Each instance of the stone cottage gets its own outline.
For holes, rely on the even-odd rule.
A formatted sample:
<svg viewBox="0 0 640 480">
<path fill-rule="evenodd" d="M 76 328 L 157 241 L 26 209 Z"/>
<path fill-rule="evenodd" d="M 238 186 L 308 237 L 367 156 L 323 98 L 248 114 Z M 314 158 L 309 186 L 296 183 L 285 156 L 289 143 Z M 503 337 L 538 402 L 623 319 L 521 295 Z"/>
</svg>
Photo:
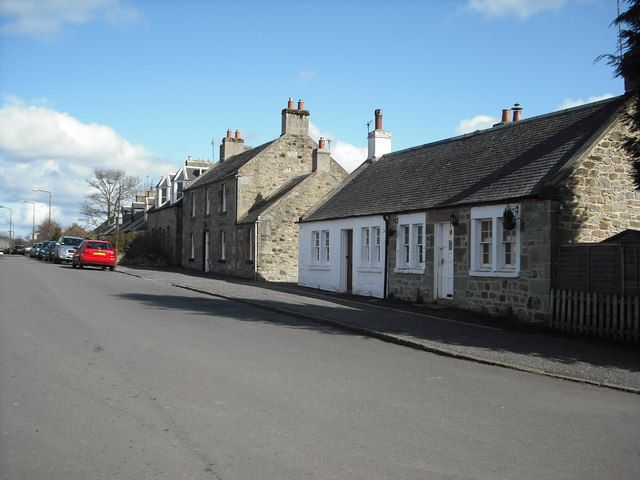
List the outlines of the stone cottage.
<svg viewBox="0 0 640 480">
<path fill-rule="evenodd" d="M 338 185 L 347 175 L 344 169 L 332 159 L 322 140 L 318 143 L 309 138 L 309 114 L 301 100 L 295 109 L 293 101 L 289 99 L 288 107 L 282 110 L 282 128 L 280 137 L 254 148 L 246 148 L 238 130 L 233 137 L 229 130 L 220 147 L 220 161 L 185 189 L 182 224 L 182 266 L 195 270 L 269 281 L 297 281 L 298 267 L 298 228 L 296 222 L 301 215 Z"/>
<path fill-rule="evenodd" d="M 633 185 L 631 160 L 621 146 L 623 137 L 628 131 L 621 117 L 628 104 L 624 96 L 523 120 L 519 106 L 503 110 L 502 122 L 489 129 L 379 156 L 370 151 L 369 159 L 349 177 L 345 186 L 301 217 L 300 240 L 299 283 L 308 287 L 417 302 L 441 302 L 486 313 L 515 316 L 528 321 L 543 320 L 548 313 L 549 290 L 554 287 L 558 246 L 567 243 L 602 240 L 624 230 L 640 228 L 640 193 Z M 377 138 L 370 134 L 370 148 Z"/>
<path fill-rule="evenodd" d="M 161 255 L 166 258 L 169 265 L 181 266 L 182 238 L 182 215 L 183 191 L 190 183 L 194 181 L 214 164 L 205 160 L 193 159 L 190 155 L 183 165 L 174 174 L 168 173 L 163 176 L 156 186 L 155 205 L 147 211 L 147 218 L 146 227 L 147 233 L 157 240 Z"/>
</svg>

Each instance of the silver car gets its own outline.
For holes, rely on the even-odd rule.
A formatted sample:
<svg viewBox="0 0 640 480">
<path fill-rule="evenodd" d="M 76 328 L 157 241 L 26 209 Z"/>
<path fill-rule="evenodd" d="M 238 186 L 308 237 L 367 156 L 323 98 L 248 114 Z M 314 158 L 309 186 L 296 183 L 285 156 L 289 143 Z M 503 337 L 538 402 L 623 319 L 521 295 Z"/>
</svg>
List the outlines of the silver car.
<svg viewBox="0 0 640 480">
<path fill-rule="evenodd" d="M 79 237 L 63 236 L 62 235 L 56 243 L 52 253 L 53 257 L 53 262 L 57 264 L 64 262 L 72 262 L 73 258 L 73 254 L 77 249 L 80 244 L 84 239 Z"/>
</svg>

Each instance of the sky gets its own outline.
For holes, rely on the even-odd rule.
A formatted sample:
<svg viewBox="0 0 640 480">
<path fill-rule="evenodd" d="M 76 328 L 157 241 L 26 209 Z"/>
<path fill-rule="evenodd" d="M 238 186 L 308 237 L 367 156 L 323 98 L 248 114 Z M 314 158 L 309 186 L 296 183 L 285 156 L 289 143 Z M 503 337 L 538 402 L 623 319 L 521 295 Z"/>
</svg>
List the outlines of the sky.
<svg viewBox="0 0 640 480">
<path fill-rule="evenodd" d="M 155 184 L 164 173 L 175 172 L 188 156 L 211 160 L 218 161 L 218 146 L 227 129 L 240 130 L 247 145 L 256 146 L 280 136 L 280 113 L 289 98 L 302 99 L 310 112 L 311 136 L 330 138 L 332 156 L 350 172 L 366 158 L 367 126 L 377 108 L 383 109 L 384 129 L 391 132 L 395 151 L 490 127 L 499 120 L 502 109 L 521 103 L 526 118 L 624 93 L 623 83 L 604 61 L 594 62 L 598 55 L 617 52 L 617 31 L 611 24 L 616 15 L 616 0 L 343 0 L 339 1 L 71 0 L 0 0 L 0 178 L 0 205 L 11 209 L 15 235 L 30 236 L 35 207 L 36 224 L 47 217 L 49 195 L 32 189 L 51 191 L 52 217 L 64 226 L 80 221 L 79 204 L 90 190 L 87 181 L 95 168 L 116 168 L 139 177 L 143 183 Z M 9 231 L 9 210 L 0 208 L 0 233 Z"/>
</svg>

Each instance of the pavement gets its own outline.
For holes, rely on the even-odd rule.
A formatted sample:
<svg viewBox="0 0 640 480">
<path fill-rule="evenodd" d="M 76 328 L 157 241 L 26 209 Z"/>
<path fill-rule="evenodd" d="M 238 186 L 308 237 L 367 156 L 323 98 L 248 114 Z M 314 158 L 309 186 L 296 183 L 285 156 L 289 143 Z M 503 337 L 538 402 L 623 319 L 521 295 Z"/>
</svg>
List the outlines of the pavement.
<svg viewBox="0 0 640 480">
<path fill-rule="evenodd" d="M 341 294 L 333 294 L 290 284 L 267 284 L 173 268 L 130 267 L 118 266 L 118 272 L 218 297 L 246 303 L 257 307 L 332 326 L 389 342 L 450 357 L 629 392 L 640 395 L 640 348 L 634 345 L 552 331 L 540 326 L 525 325 L 478 315 L 471 312 L 447 308 L 443 309 L 420 305 L 390 304 L 380 300 Z"/>
</svg>

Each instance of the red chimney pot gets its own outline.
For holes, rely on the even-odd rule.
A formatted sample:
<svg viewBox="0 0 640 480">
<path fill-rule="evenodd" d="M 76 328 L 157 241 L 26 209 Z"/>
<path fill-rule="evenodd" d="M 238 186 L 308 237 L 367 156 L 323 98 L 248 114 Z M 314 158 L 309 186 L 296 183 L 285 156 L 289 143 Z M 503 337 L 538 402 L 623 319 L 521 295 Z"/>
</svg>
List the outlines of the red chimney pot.
<svg viewBox="0 0 640 480">
<path fill-rule="evenodd" d="M 515 103 L 513 108 L 512 109 L 514 113 L 513 114 L 513 121 L 516 122 L 521 120 L 522 116 L 522 108 L 519 103 Z"/>
<path fill-rule="evenodd" d="M 292 98 L 291 97 L 288 99 L 288 103 L 287 108 L 289 110 L 293 110 L 294 108 L 294 102 Z"/>
<path fill-rule="evenodd" d="M 303 111 L 304 109 L 304 101 L 301 99 L 299 99 L 298 102 L 298 109 L 299 111 Z"/>
<path fill-rule="evenodd" d="M 235 132 L 235 139 L 240 140 L 241 138 L 241 136 L 240 131 L 236 129 Z"/>
<path fill-rule="evenodd" d="M 233 130 L 229 129 L 228 128 L 226 137 L 230 139 L 232 138 L 232 131 Z"/>
<path fill-rule="evenodd" d="M 502 116 L 501 123 L 511 123 L 511 120 L 510 109 L 506 108 L 504 109 L 502 109 Z"/>
<path fill-rule="evenodd" d="M 318 147 L 320 149 L 324 149 L 325 147 L 325 139 L 322 137 L 320 137 Z"/>
<path fill-rule="evenodd" d="M 375 113 L 375 130 L 382 130 L 382 110 L 380 109 L 376 109 L 374 113 Z"/>
</svg>

